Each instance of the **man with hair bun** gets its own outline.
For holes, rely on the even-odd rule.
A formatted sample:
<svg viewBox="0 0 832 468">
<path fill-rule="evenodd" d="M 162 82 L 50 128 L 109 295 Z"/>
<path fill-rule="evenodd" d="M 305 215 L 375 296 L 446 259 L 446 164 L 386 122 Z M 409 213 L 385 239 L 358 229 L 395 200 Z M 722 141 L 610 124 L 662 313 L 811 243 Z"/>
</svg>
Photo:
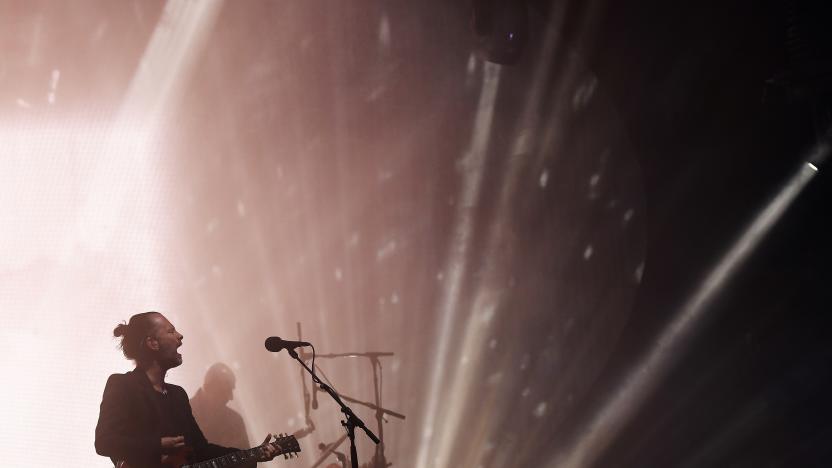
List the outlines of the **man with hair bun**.
<svg viewBox="0 0 832 468">
<path fill-rule="evenodd" d="M 137 468 L 156 468 L 167 466 L 176 453 L 187 447 L 192 448 L 193 462 L 211 459 L 240 450 L 208 443 L 194 418 L 186 392 L 182 387 L 165 382 L 166 371 L 182 364 L 182 356 L 178 351 L 184 336 L 159 312 L 146 312 L 132 316 L 128 323 L 116 325 L 113 335 L 121 339 L 120 346 L 126 358 L 133 360 L 137 368 L 124 374 L 112 374 L 106 383 L 95 433 L 95 448 L 99 455 L 110 457 L 114 464 Z M 257 454 L 257 458 L 245 466 L 254 467 L 257 462 L 268 461 L 276 456 L 278 450 L 268 443 L 273 435 L 269 434 Z"/>
</svg>

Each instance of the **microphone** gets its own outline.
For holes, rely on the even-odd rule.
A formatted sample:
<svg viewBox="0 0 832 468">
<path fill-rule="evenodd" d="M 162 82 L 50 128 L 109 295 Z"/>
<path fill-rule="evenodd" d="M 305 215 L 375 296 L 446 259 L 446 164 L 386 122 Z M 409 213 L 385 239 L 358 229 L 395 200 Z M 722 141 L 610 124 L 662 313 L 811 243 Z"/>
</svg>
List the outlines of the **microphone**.
<svg viewBox="0 0 832 468">
<path fill-rule="evenodd" d="M 312 409 L 316 410 L 318 408 L 317 393 L 317 386 L 314 381 L 312 384 L 313 389 L 312 392 L 312 401 L 311 405 Z"/>
<path fill-rule="evenodd" d="M 274 336 L 272 337 L 268 337 L 265 341 L 265 347 L 268 351 L 273 352 L 278 352 L 284 349 L 288 349 L 292 350 L 298 347 L 307 346 L 311 346 L 310 342 L 300 341 L 292 341 L 284 340 L 279 337 Z"/>
</svg>

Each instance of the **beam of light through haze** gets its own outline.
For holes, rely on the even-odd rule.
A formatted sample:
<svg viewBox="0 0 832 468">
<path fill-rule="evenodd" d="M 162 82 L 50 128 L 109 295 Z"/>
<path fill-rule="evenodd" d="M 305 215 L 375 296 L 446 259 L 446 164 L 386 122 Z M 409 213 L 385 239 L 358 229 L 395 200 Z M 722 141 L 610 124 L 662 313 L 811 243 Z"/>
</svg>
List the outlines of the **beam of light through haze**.
<svg viewBox="0 0 832 468">
<path fill-rule="evenodd" d="M 817 172 L 807 161 L 800 166 L 774 198 L 769 202 L 705 278 L 692 296 L 687 300 L 673 319 L 660 334 L 653 346 L 642 360 L 625 378 L 621 385 L 614 389 L 614 394 L 601 406 L 565 453 L 559 454 L 547 465 L 551 468 L 589 468 L 603 453 L 626 423 L 635 415 L 670 369 L 677 356 L 684 351 L 684 344 L 707 309 L 710 302 L 720 291 L 743 262 L 754 250 L 771 228 Z M 830 148 L 825 142 L 813 149 L 812 160 L 820 161 L 826 158 Z"/>
<path fill-rule="evenodd" d="M 486 62 L 483 68 L 483 81 L 471 141 L 468 152 L 462 160 L 462 182 L 446 266 L 447 275 L 441 292 L 436 330 L 437 341 L 432 359 L 434 363 L 430 376 L 423 423 L 423 429 L 415 467 L 422 468 L 436 466 L 431 454 L 432 429 L 436 423 L 440 396 L 440 390 L 445 372 L 445 365 L 449 360 L 448 351 L 451 344 L 453 328 L 464 279 L 467 272 L 467 259 L 472 241 L 475 211 L 480 195 L 500 74 L 500 66 Z"/>
<path fill-rule="evenodd" d="M 0 388 L 0 400 L 16 403 L 0 409 L 1 419 L 24 424 L 3 424 L 0 434 L 6 448 L 4 466 L 28 466 L 36 452 L 38 465 L 111 466 L 110 461 L 95 454 L 92 440 L 103 384 L 108 372 L 122 371 L 128 364 L 117 351 L 108 330 L 128 314 L 173 303 L 167 295 L 172 273 L 165 254 L 172 241 L 167 212 L 168 189 L 160 176 L 166 169 L 157 131 L 165 122 L 203 40 L 219 10 L 219 1 L 168 1 L 123 99 L 115 114 L 81 112 L 61 113 L 44 108 L 21 111 L 14 120 L 0 122 L 0 144 L 4 148 L 0 166 L 0 206 L 4 214 L 0 228 L 0 252 L 4 259 L 3 274 L 9 277 L 0 287 L 0 304 L 16 322 L 7 330 L 0 331 L 0 339 L 12 347 L 3 353 L 0 368 L 4 374 L 16 376 Z M 49 104 L 60 103 L 60 91 L 52 81 Z M 41 450 L 45 434 L 62 434 L 51 438 L 49 451 Z M 73 421 L 72 427 L 55 427 L 55 421 Z"/>
<path fill-rule="evenodd" d="M 484 258 L 485 263 L 481 279 L 476 286 L 468 320 L 461 335 L 460 359 L 443 358 L 443 365 L 448 366 L 442 410 L 430 427 L 436 428 L 433 467 L 453 466 L 453 450 L 458 447 L 460 436 L 478 439 L 473 442 L 468 438 L 468 443 L 477 446 L 491 436 L 491 427 L 487 424 L 481 424 L 466 431 L 461 431 L 467 402 L 473 395 L 484 396 L 475 392 L 473 387 L 488 337 L 489 325 L 500 305 L 506 281 L 502 274 L 506 267 L 500 247 L 504 244 L 512 209 L 519 176 L 535 140 L 544 92 L 553 68 L 549 61 L 555 52 L 558 29 L 548 28 L 523 111 L 521 115 L 509 157 L 502 175 L 497 206 L 488 230 Z M 485 420 L 493 419 L 484 415 Z"/>
</svg>

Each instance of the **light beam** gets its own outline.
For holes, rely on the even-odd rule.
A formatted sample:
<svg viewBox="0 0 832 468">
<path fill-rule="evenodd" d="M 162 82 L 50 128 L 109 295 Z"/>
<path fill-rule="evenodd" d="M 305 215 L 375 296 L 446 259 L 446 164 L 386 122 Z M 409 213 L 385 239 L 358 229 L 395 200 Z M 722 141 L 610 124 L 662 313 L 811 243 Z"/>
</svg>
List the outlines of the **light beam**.
<svg viewBox="0 0 832 468">
<path fill-rule="evenodd" d="M 642 360 L 627 376 L 621 385 L 614 390 L 614 395 L 598 410 L 567 452 L 553 459 L 548 466 L 552 468 L 588 468 L 601 456 L 623 427 L 636 413 L 650 396 L 684 349 L 684 345 L 707 309 L 708 305 L 747 258 L 817 172 L 816 166 L 808 162 L 802 165 L 758 215 L 705 278 L 693 295 L 687 300 L 674 318 L 661 333 L 653 346 Z M 812 160 L 823 161 L 829 153 L 829 145 L 822 143 L 813 149 Z"/>
</svg>

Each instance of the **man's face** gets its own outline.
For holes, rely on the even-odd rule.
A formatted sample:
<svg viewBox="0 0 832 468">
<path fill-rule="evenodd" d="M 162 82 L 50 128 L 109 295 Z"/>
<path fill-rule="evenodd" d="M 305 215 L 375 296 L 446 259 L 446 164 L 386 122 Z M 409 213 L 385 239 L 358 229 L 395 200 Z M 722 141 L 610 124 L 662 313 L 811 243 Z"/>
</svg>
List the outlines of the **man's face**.
<svg viewBox="0 0 832 468">
<path fill-rule="evenodd" d="M 176 367 L 182 364 L 182 355 L 176 350 L 182 345 L 183 335 L 178 332 L 175 328 L 163 315 L 159 314 L 155 319 L 156 324 L 155 335 L 149 341 L 156 355 L 157 362 L 165 369 Z"/>
</svg>

